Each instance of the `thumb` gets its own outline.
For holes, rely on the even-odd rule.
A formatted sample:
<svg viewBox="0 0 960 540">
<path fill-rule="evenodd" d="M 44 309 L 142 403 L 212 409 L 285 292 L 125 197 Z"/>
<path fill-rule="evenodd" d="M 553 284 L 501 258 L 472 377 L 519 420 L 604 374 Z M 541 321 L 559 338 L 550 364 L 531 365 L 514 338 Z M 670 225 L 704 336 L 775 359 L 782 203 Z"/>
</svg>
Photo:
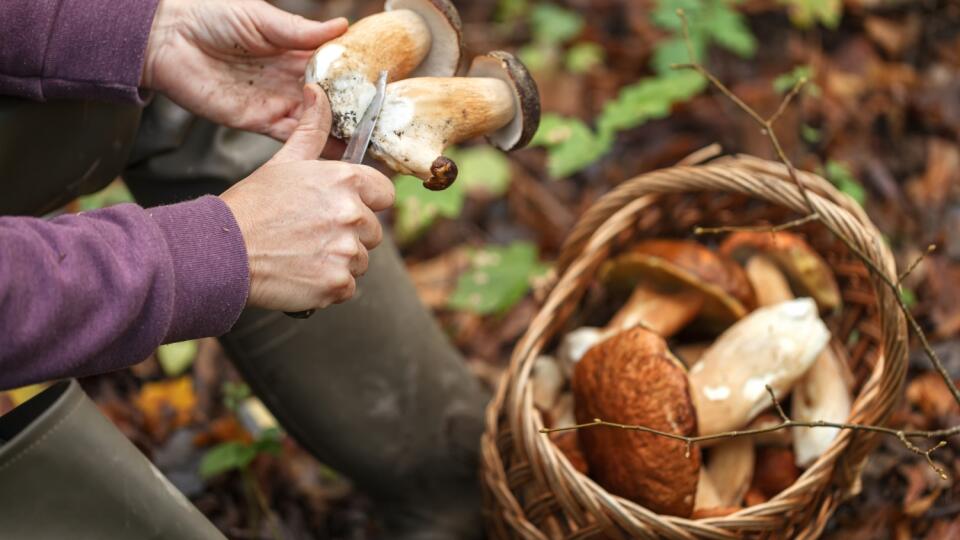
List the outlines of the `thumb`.
<svg viewBox="0 0 960 540">
<path fill-rule="evenodd" d="M 289 137 L 284 145 L 274 156 L 270 161 L 277 163 L 318 159 L 326 144 L 332 122 L 330 106 L 327 96 L 317 84 L 307 84 L 304 88 L 304 95 L 303 112 L 297 127 Z"/>
</svg>

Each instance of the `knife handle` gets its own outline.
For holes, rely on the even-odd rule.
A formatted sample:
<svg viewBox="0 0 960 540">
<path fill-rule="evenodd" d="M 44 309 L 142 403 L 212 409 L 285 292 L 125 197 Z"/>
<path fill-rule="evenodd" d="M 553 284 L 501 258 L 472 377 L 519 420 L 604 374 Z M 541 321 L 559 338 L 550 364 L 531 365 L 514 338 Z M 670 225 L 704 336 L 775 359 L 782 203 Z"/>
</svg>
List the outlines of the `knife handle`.
<svg viewBox="0 0 960 540">
<path fill-rule="evenodd" d="M 298 312 L 284 312 L 289 317 L 297 319 L 307 319 L 315 313 L 316 309 L 307 310 Z"/>
</svg>

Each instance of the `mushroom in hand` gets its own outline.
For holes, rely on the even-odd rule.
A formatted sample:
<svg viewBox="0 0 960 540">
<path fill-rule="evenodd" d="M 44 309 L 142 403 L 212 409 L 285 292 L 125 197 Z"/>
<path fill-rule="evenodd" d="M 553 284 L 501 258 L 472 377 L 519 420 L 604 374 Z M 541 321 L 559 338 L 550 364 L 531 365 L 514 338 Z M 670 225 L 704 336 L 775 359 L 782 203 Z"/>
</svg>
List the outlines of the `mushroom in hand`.
<svg viewBox="0 0 960 540">
<path fill-rule="evenodd" d="M 590 422 L 597 418 L 620 423 L 644 426 L 680 435 L 691 436 L 697 433 L 697 421 L 684 368 L 670 353 L 663 339 L 650 331 L 638 327 L 618 334 L 592 347 L 575 367 L 572 383 L 575 400 L 575 414 L 578 422 Z M 611 493 L 630 499 L 658 513 L 688 517 L 692 513 L 699 474 L 700 452 L 696 444 L 688 449 L 683 442 L 651 434 L 609 427 L 598 427 L 579 431 L 580 442 L 592 477 Z"/>
</svg>

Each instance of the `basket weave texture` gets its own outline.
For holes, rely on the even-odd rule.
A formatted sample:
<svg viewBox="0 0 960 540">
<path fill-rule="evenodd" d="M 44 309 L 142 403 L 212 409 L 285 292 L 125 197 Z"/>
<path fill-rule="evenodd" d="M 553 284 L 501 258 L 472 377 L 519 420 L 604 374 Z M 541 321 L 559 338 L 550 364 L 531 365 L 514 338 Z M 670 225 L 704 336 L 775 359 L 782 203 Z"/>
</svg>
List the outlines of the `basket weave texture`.
<svg viewBox="0 0 960 540">
<path fill-rule="evenodd" d="M 626 181 L 597 201 L 580 219 L 568 239 L 556 266 L 557 279 L 541 308 L 514 350 L 510 365 L 487 411 L 481 454 L 481 467 L 488 532 L 491 538 L 555 539 L 618 538 L 817 538 L 839 501 L 859 489 L 859 473 L 878 436 L 874 433 L 841 431 L 828 451 L 810 466 L 791 487 L 768 501 L 723 517 L 695 520 L 657 514 L 633 502 L 611 495 L 589 478 L 577 472 L 546 436 L 538 432 L 544 424 L 533 404 L 530 376 L 535 359 L 553 345 L 558 336 L 573 328 L 576 312 L 601 263 L 634 239 L 657 237 L 691 237 L 694 226 L 744 226 L 782 223 L 809 214 L 804 198 L 783 165 L 747 156 L 722 158 L 703 165 L 677 166 L 648 173 Z M 843 297 L 843 311 L 826 319 L 835 339 L 845 346 L 857 384 L 849 423 L 884 424 L 901 392 L 906 370 L 906 325 L 892 292 L 825 226 L 826 222 L 895 282 L 897 275 L 893 258 L 876 228 L 853 200 L 816 175 L 798 171 L 820 219 L 795 229 L 827 260 L 835 272 Z"/>
</svg>

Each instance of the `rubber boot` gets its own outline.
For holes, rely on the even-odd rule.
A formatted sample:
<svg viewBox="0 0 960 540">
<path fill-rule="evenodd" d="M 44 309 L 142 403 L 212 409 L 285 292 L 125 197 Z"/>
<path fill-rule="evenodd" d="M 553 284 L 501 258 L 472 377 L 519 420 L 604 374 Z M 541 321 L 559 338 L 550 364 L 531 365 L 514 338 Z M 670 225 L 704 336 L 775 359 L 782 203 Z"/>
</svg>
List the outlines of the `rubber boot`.
<svg viewBox="0 0 960 540">
<path fill-rule="evenodd" d="M 371 252 L 370 272 L 360 280 L 356 297 L 349 302 L 320 311 L 304 322 L 273 312 L 247 310 L 231 332 L 220 339 L 243 376 L 288 432 L 323 462 L 351 478 L 359 488 L 375 499 L 386 529 L 385 538 L 450 539 L 481 537 L 477 451 L 486 396 L 418 299 L 395 247 L 389 242 Z"/>
<path fill-rule="evenodd" d="M 96 407 L 75 380 L 57 383 L 0 418 L 0 538 L 7 540 L 102 540 L 125 539 L 178 540 L 225 540 L 223 535 L 204 517 Z"/>
<path fill-rule="evenodd" d="M 307 320 L 294 320 L 278 312 L 247 310 L 230 333 L 220 339 L 239 371 L 283 426 L 299 443 L 324 463 L 348 477 L 374 501 L 385 531 L 384 539 L 465 539 L 482 537 L 478 458 L 484 408 L 488 397 L 419 299 L 394 244 L 388 238 L 371 253 L 369 272 L 360 279 L 354 300 L 320 311 Z M 218 192 L 247 175 L 276 149 L 256 138 L 191 118 L 186 125 L 176 106 L 159 98 L 144 114 L 142 140 L 134 145 L 138 163 L 124 175 L 135 196 L 146 205 L 162 204 L 198 195 L 203 189 Z M 153 159 L 145 149 L 152 147 L 159 151 Z"/>
</svg>

